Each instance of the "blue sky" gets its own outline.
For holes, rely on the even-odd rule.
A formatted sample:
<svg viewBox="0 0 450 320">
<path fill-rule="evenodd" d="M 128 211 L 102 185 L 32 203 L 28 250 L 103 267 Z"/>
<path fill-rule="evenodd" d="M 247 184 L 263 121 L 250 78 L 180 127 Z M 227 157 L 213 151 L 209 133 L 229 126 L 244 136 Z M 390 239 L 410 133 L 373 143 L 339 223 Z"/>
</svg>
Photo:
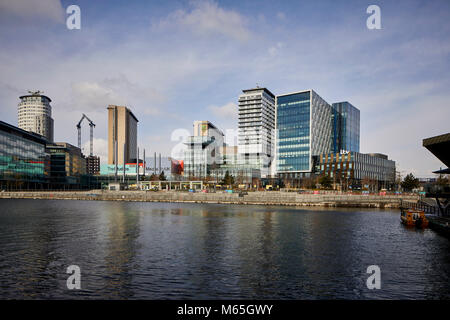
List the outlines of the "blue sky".
<svg viewBox="0 0 450 320">
<path fill-rule="evenodd" d="M 118 1 L 0 0 L 0 102 L 1 120 L 17 125 L 17 98 L 31 89 L 42 90 L 51 97 L 55 122 L 55 140 L 77 144 L 76 125 L 83 112 L 96 122 L 94 151 L 106 159 L 106 105 L 123 104 L 130 106 L 140 121 L 138 135 L 139 145 L 150 153 L 156 151 L 169 156 L 180 141 L 171 141 L 173 132 L 190 132 L 193 120 L 210 120 L 224 131 L 237 128 L 237 98 L 242 90 L 259 84 L 278 94 L 312 88 L 329 103 L 346 100 L 361 109 L 361 152 L 380 152 L 397 161 L 402 173 L 412 172 L 421 177 L 432 176 L 431 172 L 444 165 L 420 145 L 423 138 L 449 132 L 450 106 L 450 1 L 160 1 Z M 81 30 L 67 30 L 65 9 L 73 3 L 81 7 Z M 375 4 L 381 8 L 381 30 L 370 30 L 366 28 L 367 6 Z M 88 143 L 88 126 L 83 130 L 83 142 Z"/>
</svg>

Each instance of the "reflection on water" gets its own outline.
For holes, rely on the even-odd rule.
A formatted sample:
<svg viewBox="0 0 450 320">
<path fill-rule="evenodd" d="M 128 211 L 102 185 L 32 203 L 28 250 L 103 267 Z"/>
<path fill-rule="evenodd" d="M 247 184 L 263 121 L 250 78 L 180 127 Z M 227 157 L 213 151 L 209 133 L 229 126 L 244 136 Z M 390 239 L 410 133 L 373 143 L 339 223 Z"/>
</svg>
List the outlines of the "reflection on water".
<svg viewBox="0 0 450 320">
<path fill-rule="evenodd" d="M 189 204 L 38 200 L 0 200 L 0 298 L 32 298 L 177 299 L 243 298 L 252 299 L 450 299 L 450 241 L 429 230 L 419 231 L 404 228 L 399 222 L 399 213 L 394 211 L 343 209 L 299 209 L 283 207 L 246 206 L 210 204 Z M 71 291 L 66 288 L 66 267 L 73 264 L 80 266 L 82 291 Z M 382 290 L 366 289 L 366 267 L 373 264 L 381 266 Z"/>
</svg>

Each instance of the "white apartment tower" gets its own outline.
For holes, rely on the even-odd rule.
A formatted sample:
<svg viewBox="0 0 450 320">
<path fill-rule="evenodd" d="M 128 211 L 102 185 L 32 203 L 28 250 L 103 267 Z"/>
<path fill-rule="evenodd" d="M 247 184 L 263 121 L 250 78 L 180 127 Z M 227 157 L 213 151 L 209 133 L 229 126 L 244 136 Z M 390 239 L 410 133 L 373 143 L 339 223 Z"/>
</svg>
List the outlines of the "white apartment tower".
<svg viewBox="0 0 450 320">
<path fill-rule="evenodd" d="M 49 97 L 42 95 L 40 91 L 29 91 L 30 95 L 25 95 L 20 97 L 21 102 L 18 105 L 18 127 L 29 132 L 33 132 L 45 137 L 48 141 L 53 142 L 54 122 L 51 116 L 51 108 L 50 104 L 51 100 Z"/>
<path fill-rule="evenodd" d="M 265 178 L 272 174 L 271 172 L 272 162 L 274 158 L 275 144 L 275 95 L 265 88 L 257 87 L 253 89 L 243 90 L 243 94 L 239 95 L 238 147 L 239 157 L 239 163 L 244 166 L 259 169 L 261 173 L 261 178 Z"/>
</svg>

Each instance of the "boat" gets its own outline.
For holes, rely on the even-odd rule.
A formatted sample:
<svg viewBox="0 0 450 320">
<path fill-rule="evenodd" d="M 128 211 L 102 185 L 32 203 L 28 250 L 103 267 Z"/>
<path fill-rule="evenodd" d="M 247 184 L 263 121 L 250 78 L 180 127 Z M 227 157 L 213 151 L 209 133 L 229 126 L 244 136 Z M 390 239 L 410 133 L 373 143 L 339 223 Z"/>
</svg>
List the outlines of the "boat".
<svg viewBox="0 0 450 320">
<path fill-rule="evenodd" d="M 407 226 L 414 226 L 418 228 L 427 228 L 429 222 L 425 215 L 425 213 L 423 210 L 405 209 L 401 208 L 401 223 Z"/>
</svg>

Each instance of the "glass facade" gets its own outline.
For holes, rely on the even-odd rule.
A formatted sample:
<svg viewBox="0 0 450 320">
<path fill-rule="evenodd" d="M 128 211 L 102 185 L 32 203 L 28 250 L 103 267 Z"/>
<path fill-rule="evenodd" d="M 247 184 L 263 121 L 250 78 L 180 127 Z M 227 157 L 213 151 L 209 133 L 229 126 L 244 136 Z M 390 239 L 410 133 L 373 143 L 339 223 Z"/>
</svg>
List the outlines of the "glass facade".
<svg viewBox="0 0 450 320">
<path fill-rule="evenodd" d="M 277 97 L 277 131 L 278 137 L 277 142 L 277 172 L 294 171 L 308 171 L 310 162 L 310 91 L 306 92 Z"/>
<path fill-rule="evenodd" d="M 45 183 L 48 172 L 48 158 L 45 149 L 45 140 L 39 136 L 31 134 L 1 121 L 0 122 L 0 181 L 2 188 L 12 184 L 8 182 L 14 181 L 15 187 L 30 187 L 25 183 Z"/>
<path fill-rule="evenodd" d="M 333 127 L 332 136 L 333 152 L 337 153 L 341 151 L 347 151 L 360 152 L 360 110 L 358 109 L 348 102 L 340 102 L 338 103 L 333 103 L 332 107 L 333 111 L 332 118 Z"/>
<path fill-rule="evenodd" d="M 312 156 L 331 151 L 331 106 L 312 90 L 308 90 L 300 92 L 286 95 L 277 96 L 277 116 L 276 120 L 277 130 L 277 171 L 281 176 L 296 177 L 293 173 L 303 173 L 312 171 Z"/>
<path fill-rule="evenodd" d="M 211 175 L 211 170 L 219 166 L 223 163 L 223 158 L 221 152 L 224 145 L 224 137 L 223 133 L 208 121 L 196 121 L 194 124 L 194 136 L 187 137 L 186 142 L 187 147 L 184 153 L 184 175 L 189 178 L 192 179 L 204 178 Z"/>
<path fill-rule="evenodd" d="M 57 143 L 47 145 L 47 151 L 50 155 L 50 175 L 51 183 L 57 188 L 62 187 L 66 184 L 81 184 L 81 176 L 86 175 L 86 160 L 82 154 L 80 149 L 70 144 L 61 142 L 55 142 Z"/>
</svg>

